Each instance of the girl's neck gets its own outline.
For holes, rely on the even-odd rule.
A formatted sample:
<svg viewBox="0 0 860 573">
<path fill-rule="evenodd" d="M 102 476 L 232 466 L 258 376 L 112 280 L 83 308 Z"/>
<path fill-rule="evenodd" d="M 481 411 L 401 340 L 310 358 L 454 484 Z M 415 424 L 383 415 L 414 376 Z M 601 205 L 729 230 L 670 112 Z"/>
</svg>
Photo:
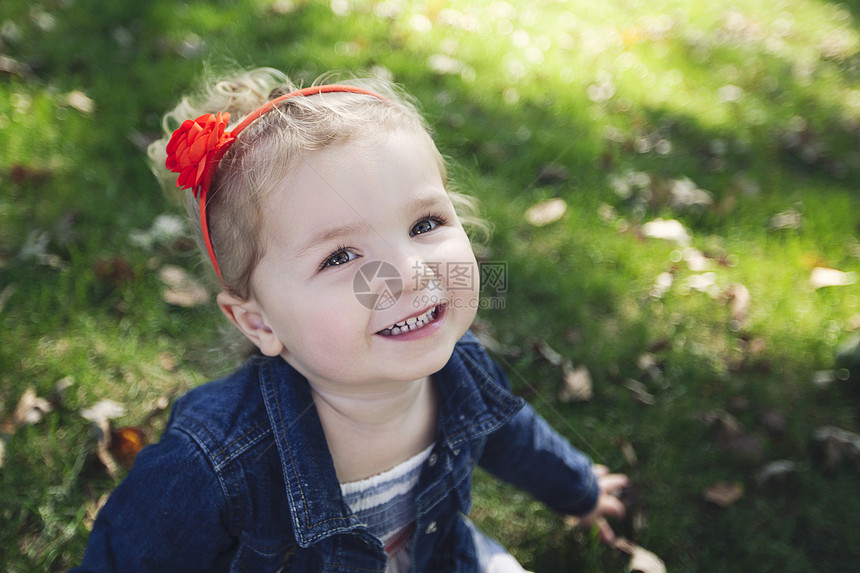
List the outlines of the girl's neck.
<svg viewBox="0 0 860 573">
<path fill-rule="evenodd" d="M 333 460 L 338 480 L 342 483 L 367 478 L 392 468 L 424 450 L 433 443 L 437 424 L 437 398 L 432 380 L 429 376 L 412 382 L 370 389 L 364 388 L 359 392 L 311 386 L 312 394 Z"/>
<path fill-rule="evenodd" d="M 345 424 L 357 431 L 374 433 L 400 427 L 403 421 L 414 417 L 416 410 L 425 407 L 429 403 L 425 400 L 431 392 L 431 381 L 429 376 L 412 382 L 379 384 L 371 387 L 365 386 L 359 389 L 323 387 L 311 382 L 311 392 L 320 416 L 339 424 Z"/>
</svg>

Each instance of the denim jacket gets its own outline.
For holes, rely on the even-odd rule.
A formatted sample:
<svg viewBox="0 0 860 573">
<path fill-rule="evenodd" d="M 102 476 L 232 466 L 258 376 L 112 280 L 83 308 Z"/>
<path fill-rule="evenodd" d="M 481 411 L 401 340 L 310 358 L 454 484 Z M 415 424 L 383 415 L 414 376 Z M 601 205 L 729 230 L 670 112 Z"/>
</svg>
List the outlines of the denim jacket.
<svg viewBox="0 0 860 573">
<path fill-rule="evenodd" d="M 380 540 L 369 533 L 344 503 L 327 444 L 306 380 L 280 358 L 256 357 L 230 377 L 195 388 L 177 402 L 161 441 L 142 450 L 127 478 L 115 490 L 95 521 L 83 563 L 74 572 L 134 571 L 171 572 L 215 571 L 384 572 L 387 558 Z M 476 463 L 501 479 L 520 487 L 559 512 L 582 515 L 594 508 L 599 490 L 588 459 L 552 430 L 532 408 L 510 393 L 507 379 L 470 332 L 457 343 L 449 363 L 433 376 L 440 397 L 436 444 L 417 483 L 417 519 L 411 552 L 413 572 L 475 572 L 476 557 L 470 532 L 462 516 L 469 513 L 471 475 Z"/>
</svg>

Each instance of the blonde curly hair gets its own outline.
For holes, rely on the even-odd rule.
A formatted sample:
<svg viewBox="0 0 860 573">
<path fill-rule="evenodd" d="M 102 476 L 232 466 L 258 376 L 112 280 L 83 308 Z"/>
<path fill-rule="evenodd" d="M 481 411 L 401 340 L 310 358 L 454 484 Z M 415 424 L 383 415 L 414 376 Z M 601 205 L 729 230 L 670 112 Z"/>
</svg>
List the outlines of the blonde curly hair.
<svg viewBox="0 0 860 573">
<path fill-rule="evenodd" d="M 274 110 L 262 116 L 245 129 L 221 160 L 212 180 L 207 205 L 210 239 L 215 249 L 221 273 L 221 289 L 246 300 L 252 296 L 252 274 L 263 253 L 261 226 L 263 201 L 284 177 L 302 154 L 344 142 L 356 136 L 398 129 L 407 129 L 428 138 L 436 155 L 438 165 L 447 188 L 447 171 L 445 161 L 432 142 L 429 127 L 409 97 L 388 80 L 374 77 L 345 79 L 337 82 L 364 88 L 380 95 L 385 99 L 351 94 L 329 94 L 287 99 Z M 150 166 L 166 193 L 175 196 L 183 194 L 175 185 L 176 175 L 165 168 L 166 147 L 172 133 L 185 119 L 193 119 L 207 113 L 228 112 L 232 115 L 229 131 L 247 115 L 275 97 L 299 89 L 286 75 L 272 68 L 259 68 L 220 79 L 209 79 L 195 95 L 182 98 L 176 107 L 165 115 L 162 122 L 163 137 L 149 145 L 148 152 Z M 471 198 L 448 190 L 464 224 L 481 227 L 480 220 L 474 217 L 475 204 Z M 204 252 L 198 203 L 189 189 L 183 196 L 199 244 Z"/>
</svg>

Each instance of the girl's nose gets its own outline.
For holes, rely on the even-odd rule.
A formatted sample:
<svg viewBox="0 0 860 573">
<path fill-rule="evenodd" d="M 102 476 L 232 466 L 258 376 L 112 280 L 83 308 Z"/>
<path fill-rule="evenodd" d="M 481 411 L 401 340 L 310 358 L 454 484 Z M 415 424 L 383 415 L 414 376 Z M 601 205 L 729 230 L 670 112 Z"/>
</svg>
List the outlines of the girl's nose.
<svg viewBox="0 0 860 573">
<path fill-rule="evenodd" d="M 442 263 L 437 261 L 430 261 L 415 253 L 403 253 L 392 261 L 392 265 L 397 268 L 402 278 L 402 289 L 394 296 L 398 297 L 407 293 L 418 293 L 430 295 L 442 293 L 443 283 L 440 271 Z"/>
</svg>

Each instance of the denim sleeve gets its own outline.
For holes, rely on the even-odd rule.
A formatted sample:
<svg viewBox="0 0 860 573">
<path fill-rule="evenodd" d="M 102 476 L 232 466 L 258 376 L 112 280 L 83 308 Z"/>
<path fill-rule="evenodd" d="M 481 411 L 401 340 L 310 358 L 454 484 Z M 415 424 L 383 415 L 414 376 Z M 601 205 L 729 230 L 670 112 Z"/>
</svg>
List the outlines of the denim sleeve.
<svg viewBox="0 0 860 573">
<path fill-rule="evenodd" d="M 130 473 L 112 494 L 98 516 L 93 528 L 83 562 L 73 573 L 118 572 L 191 572 L 218 569 L 217 559 L 232 543 L 222 518 L 225 506 L 223 494 L 217 477 L 200 450 L 182 432 L 168 431 L 159 443 L 145 448 L 137 457 Z"/>
<path fill-rule="evenodd" d="M 596 505 L 599 491 L 591 460 L 556 432 L 529 404 L 525 404 L 516 416 L 495 432 L 489 435 L 479 465 L 495 476 L 524 490 L 553 509 L 562 513 L 581 516 L 590 512 Z M 508 382 L 496 364 L 497 374 L 503 382 Z"/>
</svg>

